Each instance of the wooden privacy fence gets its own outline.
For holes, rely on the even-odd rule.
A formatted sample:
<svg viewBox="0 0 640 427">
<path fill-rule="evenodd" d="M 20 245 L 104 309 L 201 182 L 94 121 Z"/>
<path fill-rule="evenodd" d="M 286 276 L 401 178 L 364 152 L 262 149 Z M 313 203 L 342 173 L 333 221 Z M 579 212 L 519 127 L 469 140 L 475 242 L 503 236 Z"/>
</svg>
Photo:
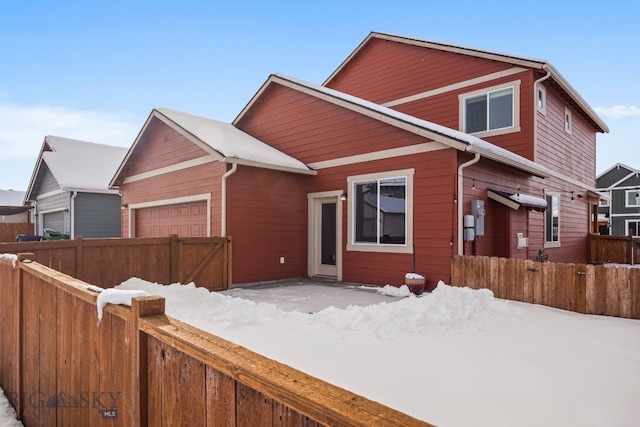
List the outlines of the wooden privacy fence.
<svg viewBox="0 0 640 427">
<path fill-rule="evenodd" d="M 134 299 L 131 308 L 118 305 L 106 305 L 101 323 L 97 325 L 96 294 L 88 290 L 86 283 L 36 263 L 19 262 L 15 268 L 5 259 L 0 259 L 0 383 L 25 426 L 258 426 L 428 426 L 428 424 L 307 375 L 164 315 L 164 298 L 152 296 Z M 20 260 L 33 257 L 22 254 Z"/>
<path fill-rule="evenodd" d="M 588 263 L 593 264 L 615 263 L 620 264 L 640 264 L 640 238 L 635 238 L 632 236 L 606 236 L 590 234 L 588 237 Z"/>
<path fill-rule="evenodd" d="M 34 231 L 34 224 L 30 223 L 0 223 L 0 242 L 15 242 L 17 235 L 22 234 L 28 235 L 32 235 Z"/>
<path fill-rule="evenodd" d="M 89 283 L 108 288 L 116 286 L 129 278 L 134 277 L 161 284 L 194 282 L 199 286 L 212 290 L 224 290 L 229 288 L 232 282 L 231 267 L 231 237 L 217 237 L 181 238 L 175 235 L 161 238 L 135 238 L 85 239 L 81 237 L 71 240 L 28 242 L 0 243 L 0 253 L 11 253 L 26 252 L 33 253 L 34 261 Z"/>
<path fill-rule="evenodd" d="M 583 264 L 565 264 L 493 257 L 471 256 L 456 256 L 452 257 L 451 272 L 451 285 L 460 287 L 465 286 L 476 289 L 484 288 L 489 289 L 499 298 L 538 304 L 583 313 L 640 319 L 640 268 L 594 266 Z"/>
</svg>

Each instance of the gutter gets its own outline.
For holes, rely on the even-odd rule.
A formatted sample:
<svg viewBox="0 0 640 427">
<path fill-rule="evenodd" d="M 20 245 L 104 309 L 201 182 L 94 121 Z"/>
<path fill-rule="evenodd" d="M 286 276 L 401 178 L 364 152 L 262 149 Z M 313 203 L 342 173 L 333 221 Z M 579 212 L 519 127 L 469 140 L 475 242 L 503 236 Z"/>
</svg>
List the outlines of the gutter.
<svg viewBox="0 0 640 427">
<path fill-rule="evenodd" d="M 70 235 L 71 239 L 75 239 L 75 198 L 77 197 L 78 193 L 77 191 L 74 191 L 71 197 L 70 210 Z"/>
<path fill-rule="evenodd" d="M 458 168 L 458 172 L 457 176 L 458 180 L 457 200 L 458 208 L 458 234 L 457 238 L 458 244 L 458 255 L 463 255 L 463 206 L 464 199 L 463 195 L 463 177 L 464 179 L 463 170 L 466 168 L 476 163 L 480 160 L 480 154 L 475 152 L 475 157 L 469 161 L 460 165 Z"/>
<path fill-rule="evenodd" d="M 226 233 L 227 203 L 226 199 L 227 187 L 226 182 L 228 177 L 232 175 L 236 172 L 238 164 L 233 162 L 231 169 L 226 172 L 222 175 L 221 186 L 221 237 L 226 237 Z"/>
<path fill-rule="evenodd" d="M 533 113 L 533 161 L 535 162 L 537 160 L 537 156 L 538 138 L 537 140 L 538 130 L 537 126 L 538 120 L 537 118 L 538 114 L 538 109 L 537 105 L 538 101 L 538 89 L 542 82 L 550 78 L 552 74 L 550 68 L 549 70 L 546 64 L 542 68 L 546 71 L 546 75 L 535 81 L 534 80 Z M 545 104 L 546 102 L 546 94 L 545 96 Z"/>
</svg>

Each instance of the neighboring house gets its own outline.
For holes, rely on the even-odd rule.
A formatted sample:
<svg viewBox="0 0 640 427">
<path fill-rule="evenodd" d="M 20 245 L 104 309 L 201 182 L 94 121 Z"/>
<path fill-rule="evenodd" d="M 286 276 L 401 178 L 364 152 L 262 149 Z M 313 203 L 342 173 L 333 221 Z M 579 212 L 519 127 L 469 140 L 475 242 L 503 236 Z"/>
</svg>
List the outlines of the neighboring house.
<svg viewBox="0 0 640 427">
<path fill-rule="evenodd" d="M 597 185 L 598 191 L 608 194 L 608 198 L 601 201 L 599 211 L 607 222 L 606 227 L 601 230 L 604 234 L 640 237 L 640 171 L 620 163 L 617 163 L 597 177 Z"/>
<path fill-rule="evenodd" d="M 0 223 L 28 223 L 30 219 L 29 212 L 31 210 L 31 206 L 24 204 L 25 191 L 5 190 L 0 190 Z"/>
<path fill-rule="evenodd" d="M 552 66 L 543 61 L 372 32 L 321 86 L 280 74 L 270 76 L 231 125 L 166 109 L 153 110 L 111 183 L 120 187 L 127 210 L 123 211 L 123 230 L 127 236 L 164 235 L 174 231 L 182 235 L 227 235 L 233 238 L 233 280 L 238 283 L 306 276 L 327 276 L 350 282 L 378 284 L 401 284 L 407 271 L 425 274 L 430 285 L 449 278 L 452 254 L 472 254 L 535 259 L 541 249 L 556 262 L 586 262 L 586 235 L 597 226 L 598 194 L 595 190 L 595 133 L 609 131 L 600 118 Z"/>
<path fill-rule="evenodd" d="M 45 136 L 26 194 L 25 200 L 30 202 L 35 206 L 36 234 L 45 235 L 44 229 L 51 229 L 59 233 L 67 234 L 72 238 L 79 236 L 90 238 L 121 237 L 121 206 L 119 190 L 109 188 L 109 182 L 127 152 L 127 148 L 106 145 L 54 136 Z"/>
</svg>

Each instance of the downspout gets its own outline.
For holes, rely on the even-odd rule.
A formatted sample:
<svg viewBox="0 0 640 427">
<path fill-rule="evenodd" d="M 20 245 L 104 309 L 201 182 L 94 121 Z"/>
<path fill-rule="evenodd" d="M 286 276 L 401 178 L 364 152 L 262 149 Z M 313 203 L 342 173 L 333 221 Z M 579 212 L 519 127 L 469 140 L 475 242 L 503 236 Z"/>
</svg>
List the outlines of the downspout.
<svg viewBox="0 0 640 427">
<path fill-rule="evenodd" d="M 226 222 L 227 214 L 226 210 L 227 206 L 226 195 L 226 189 L 227 187 L 226 182 L 227 178 L 236 172 L 237 168 L 237 163 L 233 163 L 231 169 L 226 172 L 222 175 L 221 202 L 221 236 L 226 238 Z"/>
<path fill-rule="evenodd" d="M 463 255 L 463 206 L 464 202 L 463 181 L 464 176 L 463 171 L 466 167 L 470 166 L 476 163 L 480 160 L 480 154 L 475 152 L 475 157 L 469 161 L 460 165 L 458 168 L 457 178 L 458 178 L 457 200 L 458 208 L 458 250 L 458 255 Z"/>
<path fill-rule="evenodd" d="M 537 155 L 538 139 L 537 141 L 538 129 L 537 125 L 538 107 L 537 105 L 538 101 L 538 86 L 544 81 L 548 79 L 551 75 L 551 71 L 545 63 L 542 69 L 546 71 L 546 75 L 535 81 L 534 82 L 534 92 L 533 101 L 534 105 L 533 130 L 533 161 L 537 161 Z M 546 96 L 545 98 L 545 104 L 546 102 Z"/>
<path fill-rule="evenodd" d="M 77 197 L 78 193 L 77 191 L 74 191 L 71 197 L 70 210 L 70 235 L 71 239 L 75 239 L 75 198 Z"/>
</svg>

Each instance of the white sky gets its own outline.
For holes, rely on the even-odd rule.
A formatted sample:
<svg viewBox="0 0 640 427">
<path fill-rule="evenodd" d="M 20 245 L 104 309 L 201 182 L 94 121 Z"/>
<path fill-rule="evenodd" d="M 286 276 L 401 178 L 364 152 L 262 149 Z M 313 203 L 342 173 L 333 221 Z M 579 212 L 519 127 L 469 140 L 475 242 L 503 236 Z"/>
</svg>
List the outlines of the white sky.
<svg viewBox="0 0 640 427">
<path fill-rule="evenodd" d="M 577 5 L 549 0 L 535 2 L 489 1 L 432 2 L 401 0 L 395 2 L 326 0 L 322 2 L 244 1 L 221 3 L 202 0 L 168 1 L 54 2 L 39 0 L 27 2 L 4 2 L 0 7 L 0 54 L 3 59 L 0 69 L 0 189 L 26 190 L 43 137 L 49 134 L 113 145 L 130 146 L 153 108 L 165 107 L 230 123 L 271 73 L 281 72 L 318 85 L 374 30 L 549 60 L 606 122 L 612 133 L 598 136 L 598 173 L 620 161 L 640 170 L 638 134 L 640 127 L 640 87 L 635 80 L 640 60 L 636 54 L 640 39 L 637 18 L 640 14 L 640 3 L 616 0 L 605 3 L 590 0 Z"/>
</svg>

